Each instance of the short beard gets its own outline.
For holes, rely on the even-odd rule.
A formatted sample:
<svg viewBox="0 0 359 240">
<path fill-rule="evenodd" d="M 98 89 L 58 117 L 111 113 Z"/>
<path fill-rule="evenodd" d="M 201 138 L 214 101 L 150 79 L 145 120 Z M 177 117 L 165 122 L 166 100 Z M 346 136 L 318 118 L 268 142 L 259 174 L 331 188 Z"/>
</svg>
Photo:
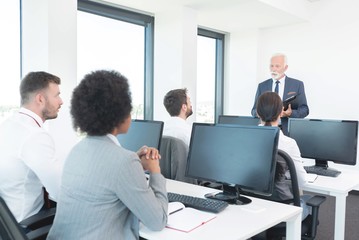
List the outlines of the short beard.
<svg viewBox="0 0 359 240">
<path fill-rule="evenodd" d="M 48 111 L 46 109 L 42 111 L 43 118 L 46 120 L 49 120 L 57 118 L 58 114 L 57 113 L 54 115 L 50 115 Z"/>
<path fill-rule="evenodd" d="M 58 115 L 56 111 L 56 113 L 53 114 L 55 115 L 51 115 L 49 110 L 48 109 L 48 102 L 45 103 L 45 108 L 42 112 L 42 115 L 45 120 L 49 120 L 57 118 Z M 47 99 L 46 100 L 47 102 Z"/>
<path fill-rule="evenodd" d="M 193 113 L 193 111 L 194 110 L 190 109 L 186 112 L 186 118 L 190 117 Z"/>
</svg>

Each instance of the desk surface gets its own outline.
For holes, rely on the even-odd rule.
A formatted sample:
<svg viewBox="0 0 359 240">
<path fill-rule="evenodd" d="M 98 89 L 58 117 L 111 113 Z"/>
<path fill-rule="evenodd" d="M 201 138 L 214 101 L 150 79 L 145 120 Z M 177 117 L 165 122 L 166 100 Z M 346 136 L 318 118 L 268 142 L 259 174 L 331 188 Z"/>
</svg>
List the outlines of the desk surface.
<svg viewBox="0 0 359 240">
<path fill-rule="evenodd" d="M 359 190 L 359 176 L 358 171 L 353 170 L 353 171 L 337 167 L 335 168 L 343 172 L 337 177 L 333 177 L 319 176 L 313 183 L 309 183 L 303 186 L 303 190 L 311 192 L 334 196 L 336 200 L 335 203 L 335 223 L 334 240 L 340 240 L 345 239 L 345 226 L 346 202 L 346 198 L 351 190 Z"/>
<path fill-rule="evenodd" d="M 289 239 L 300 239 L 301 214 L 302 209 L 298 207 L 272 202 L 255 198 L 251 198 L 253 202 L 247 205 L 231 205 L 218 214 L 216 218 L 200 227 L 188 233 L 178 231 L 166 228 L 158 232 L 152 231 L 142 225 L 140 229 L 140 235 L 146 239 L 167 240 L 169 239 L 174 240 L 179 239 L 184 240 L 197 239 L 247 239 L 283 221 L 292 224 L 289 228 L 293 233 Z M 167 180 L 167 190 L 170 192 L 175 192 L 192 196 L 200 197 L 209 192 L 215 192 L 216 190 L 209 188 L 199 186 L 171 180 Z"/>
<path fill-rule="evenodd" d="M 318 175 L 318 178 L 312 183 L 310 183 L 303 187 L 303 190 L 318 193 L 322 193 L 328 195 L 335 196 L 338 194 L 348 194 L 349 191 L 354 190 L 359 190 L 359 170 L 353 166 L 346 165 L 340 164 L 336 164 L 329 162 L 329 167 L 333 168 L 342 172 L 339 176 L 335 177 L 330 177 Z M 314 160 L 310 159 L 306 159 L 303 164 L 309 166 L 315 164 Z"/>
<path fill-rule="evenodd" d="M 313 183 L 309 183 L 304 186 L 303 185 L 303 190 L 318 193 L 322 193 L 328 195 L 335 196 L 338 194 L 343 194 L 347 195 L 349 191 L 354 190 L 352 189 L 357 189 L 359 185 L 359 175 L 358 173 L 339 169 L 343 172 L 338 176 L 336 177 L 332 177 L 322 176 L 318 175 L 318 177 Z"/>
</svg>

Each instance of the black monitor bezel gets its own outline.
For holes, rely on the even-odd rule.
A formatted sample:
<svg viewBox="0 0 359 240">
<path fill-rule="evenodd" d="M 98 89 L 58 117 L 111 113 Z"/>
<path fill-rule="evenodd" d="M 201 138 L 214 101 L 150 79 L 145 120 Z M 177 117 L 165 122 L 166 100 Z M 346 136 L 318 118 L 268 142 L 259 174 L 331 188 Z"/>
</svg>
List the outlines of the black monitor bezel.
<svg viewBox="0 0 359 240">
<path fill-rule="evenodd" d="M 162 137 L 163 133 L 164 123 L 163 121 L 153 120 L 136 119 L 132 119 L 131 121 L 131 125 L 134 123 L 145 123 L 158 124 L 160 127 L 160 132 L 158 144 L 157 146 L 150 146 L 148 147 L 153 147 L 159 150 L 161 145 Z M 117 135 L 117 138 L 121 145 L 121 143 L 119 137 L 120 135 L 123 135 L 120 137 L 124 137 L 125 138 L 126 133 L 124 134 L 122 134 Z M 138 149 L 136 150 L 131 150 L 133 151 L 137 151 Z M 131 126 L 130 126 L 129 131 L 131 127 Z"/>
<path fill-rule="evenodd" d="M 246 192 L 253 193 L 264 196 L 270 196 L 273 192 L 274 187 L 275 183 L 274 183 L 276 164 L 276 159 L 278 147 L 279 133 L 279 129 L 276 127 L 252 126 L 247 125 L 225 124 L 220 124 L 198 123 L 193 123 L 192 132 L 189 151 L 187 161 L 185 174 L 187 178 L 188 177 L 194 178 L 201 181 L 209 181 L 218 183 L 223 184 L 225 190 L 227 188 L 224 186 L 231 186 L 236 190 L 234 191 L 239 191 L 238 196 L 240 193 L 245 194 Z M 215 179 L 207 178 L 203 176 L 195 176 L 189 174 L 189 169 L 190 163 L 189 163 L 192 151 L 191 147 L 194 137 L 193 137 L 196 133 L 196 126 L 220 127 L 233 128 L 251 128 L 267 130 L 270 129 L 275 132 L 276 135 L 274 141 L 275 141 L 272 156 L 271 172 L 270 174 L 271 178 L 269 181 L 268 188 L 264 190 L 263 189 L 259 191 L 256 189 L 249 188 L 240 184 L 223 182 L 221 179 Z"/>
<path fill-rule="evenodd" d="M 295 137 L 291 131 L 291 126 L 294 122 L 298 122 L 302 121 L 305 123 L 311 122 L 316 123 L 320 122 L 339 123 L 350 123 L 355 125 L 355 137 L 353 145 L 354 145 L 354 153 L 356 154 L 353 154 L 352 159 L 348 160 L 335 159 L 331 158 L 323 158 L 316 156 L 313 155 L 315 154 L 309 154 L 303 153 L 301 150 L 301 155 L 303 158 L 314 159 L 316 163 L 317 166 L 320 166 L 326 168 L 328 167 L 328 162 L 332 162 L 336 164 L 349 165 L 356 165 L 357 161 L 357 157 L 358 135 L 358 121 L 354 120 L 345 120 L 329 119 L 325 119 L 303 118 L 305 119 L 299 118 L 290 118 L 288 122 L 288 136 L 296 140 L 297 144 L 300 150 L 300 141 L 298 145 L 298 142 Z M 309 138 L 313 140 L 313 137 Z"/>
<path fill-rule="evenodd" d="M 252 116 L 248 116 L 232 115 L 219 115 L 218 118 L 218 124 L 232 124 L 241 125 L 254 126 L 258 126 L 260 123 L 260 119 Z M 231 123 L 223 122 L 223 120 L 224 118 L 228 118 L 236 120 L 239 120 Z M 249 120 L 256 124 L 246 124 L 248 123 L 247 120 Z M 245 122 L 246 123 L 241 122 L 242 118 Z"/>
</svg>

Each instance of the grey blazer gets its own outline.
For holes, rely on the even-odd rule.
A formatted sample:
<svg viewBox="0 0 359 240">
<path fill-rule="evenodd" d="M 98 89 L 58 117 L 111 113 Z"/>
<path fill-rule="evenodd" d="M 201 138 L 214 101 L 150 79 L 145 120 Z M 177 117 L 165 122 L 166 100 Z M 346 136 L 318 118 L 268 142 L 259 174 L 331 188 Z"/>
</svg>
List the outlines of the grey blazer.
<svg viewBox="0 0 359 240">
<path fill-rule="evenodd" d="M 296 99 L 291 103 L 292 111 L 291 118 L 305 118 L 309 113 L 309 106 L 308 108 L 305 92 L 304 85 L 302 81 L 296 79 L 290 78 L 286 76 L 284 90 L 282 98 L 284 100 L 294 95 L 297 95 Z M 258 97 L 263 93 L 268 91 L 272 91 L 272 87 L 273 81 L 272 79 L 267 79 L 259 84 L 257 90 L 255 97 L 254 103 L 251 112 L 251 116 L 257 117 L 256 108 Z M 288 135 L 288 119 L 287 117 L 281 118 L 282 130 L 285 135 Z"/>
<path fill-rule="evenodd" d="M 118 145 L 106 136 L 87 136 L 72 149 L 67 158 L 64 167 L 60 194 L 55 219 L 47 239 L 115 239 L 132 240 L 139 239 L 139 222 L 153 230 L 160 230 L 165 227 L 167 220 L 167 211 L 168 203 L 165 178 L 160 174 L 150 174 L 149 182 L 147 182 L 140 160 L 136 153 L 125 149 Z"/>
</svg>

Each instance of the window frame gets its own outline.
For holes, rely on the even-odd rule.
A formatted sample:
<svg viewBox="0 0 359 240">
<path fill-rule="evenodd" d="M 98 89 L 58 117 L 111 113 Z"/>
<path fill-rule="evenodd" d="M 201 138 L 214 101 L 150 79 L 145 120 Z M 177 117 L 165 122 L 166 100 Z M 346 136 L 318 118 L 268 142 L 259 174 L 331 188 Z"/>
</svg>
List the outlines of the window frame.
<svg viewBox="0 0 359 240">
<path fill-rule="evenodd" d="M 214 116 L 214 122 L 217 123 L 218 121 L 218 116 L 223 114 L 224 96 L 224 60 L 225 40 L 225 36 L 224 34 L 209 30 L 201 28 L 198 28 L 198 32 L 197 35 L 204 37 L 212 38 L 216 40 L 216 52 L 215 57 L 216 55 L 215 64 L 215 85 Z"/>
<path fill-rule="evenodd" d="M 78 0 L 78 10 L 81 11 L 101 16 L 142 26 L 144 27 L 145 44 L 144 49 L 144 119 L 149 120 L 153 120 L 154 98 L 154 17 L 140 13 L 123 9 L 119 7 L 114 6 L 86 0 Z"/>
</svg>

